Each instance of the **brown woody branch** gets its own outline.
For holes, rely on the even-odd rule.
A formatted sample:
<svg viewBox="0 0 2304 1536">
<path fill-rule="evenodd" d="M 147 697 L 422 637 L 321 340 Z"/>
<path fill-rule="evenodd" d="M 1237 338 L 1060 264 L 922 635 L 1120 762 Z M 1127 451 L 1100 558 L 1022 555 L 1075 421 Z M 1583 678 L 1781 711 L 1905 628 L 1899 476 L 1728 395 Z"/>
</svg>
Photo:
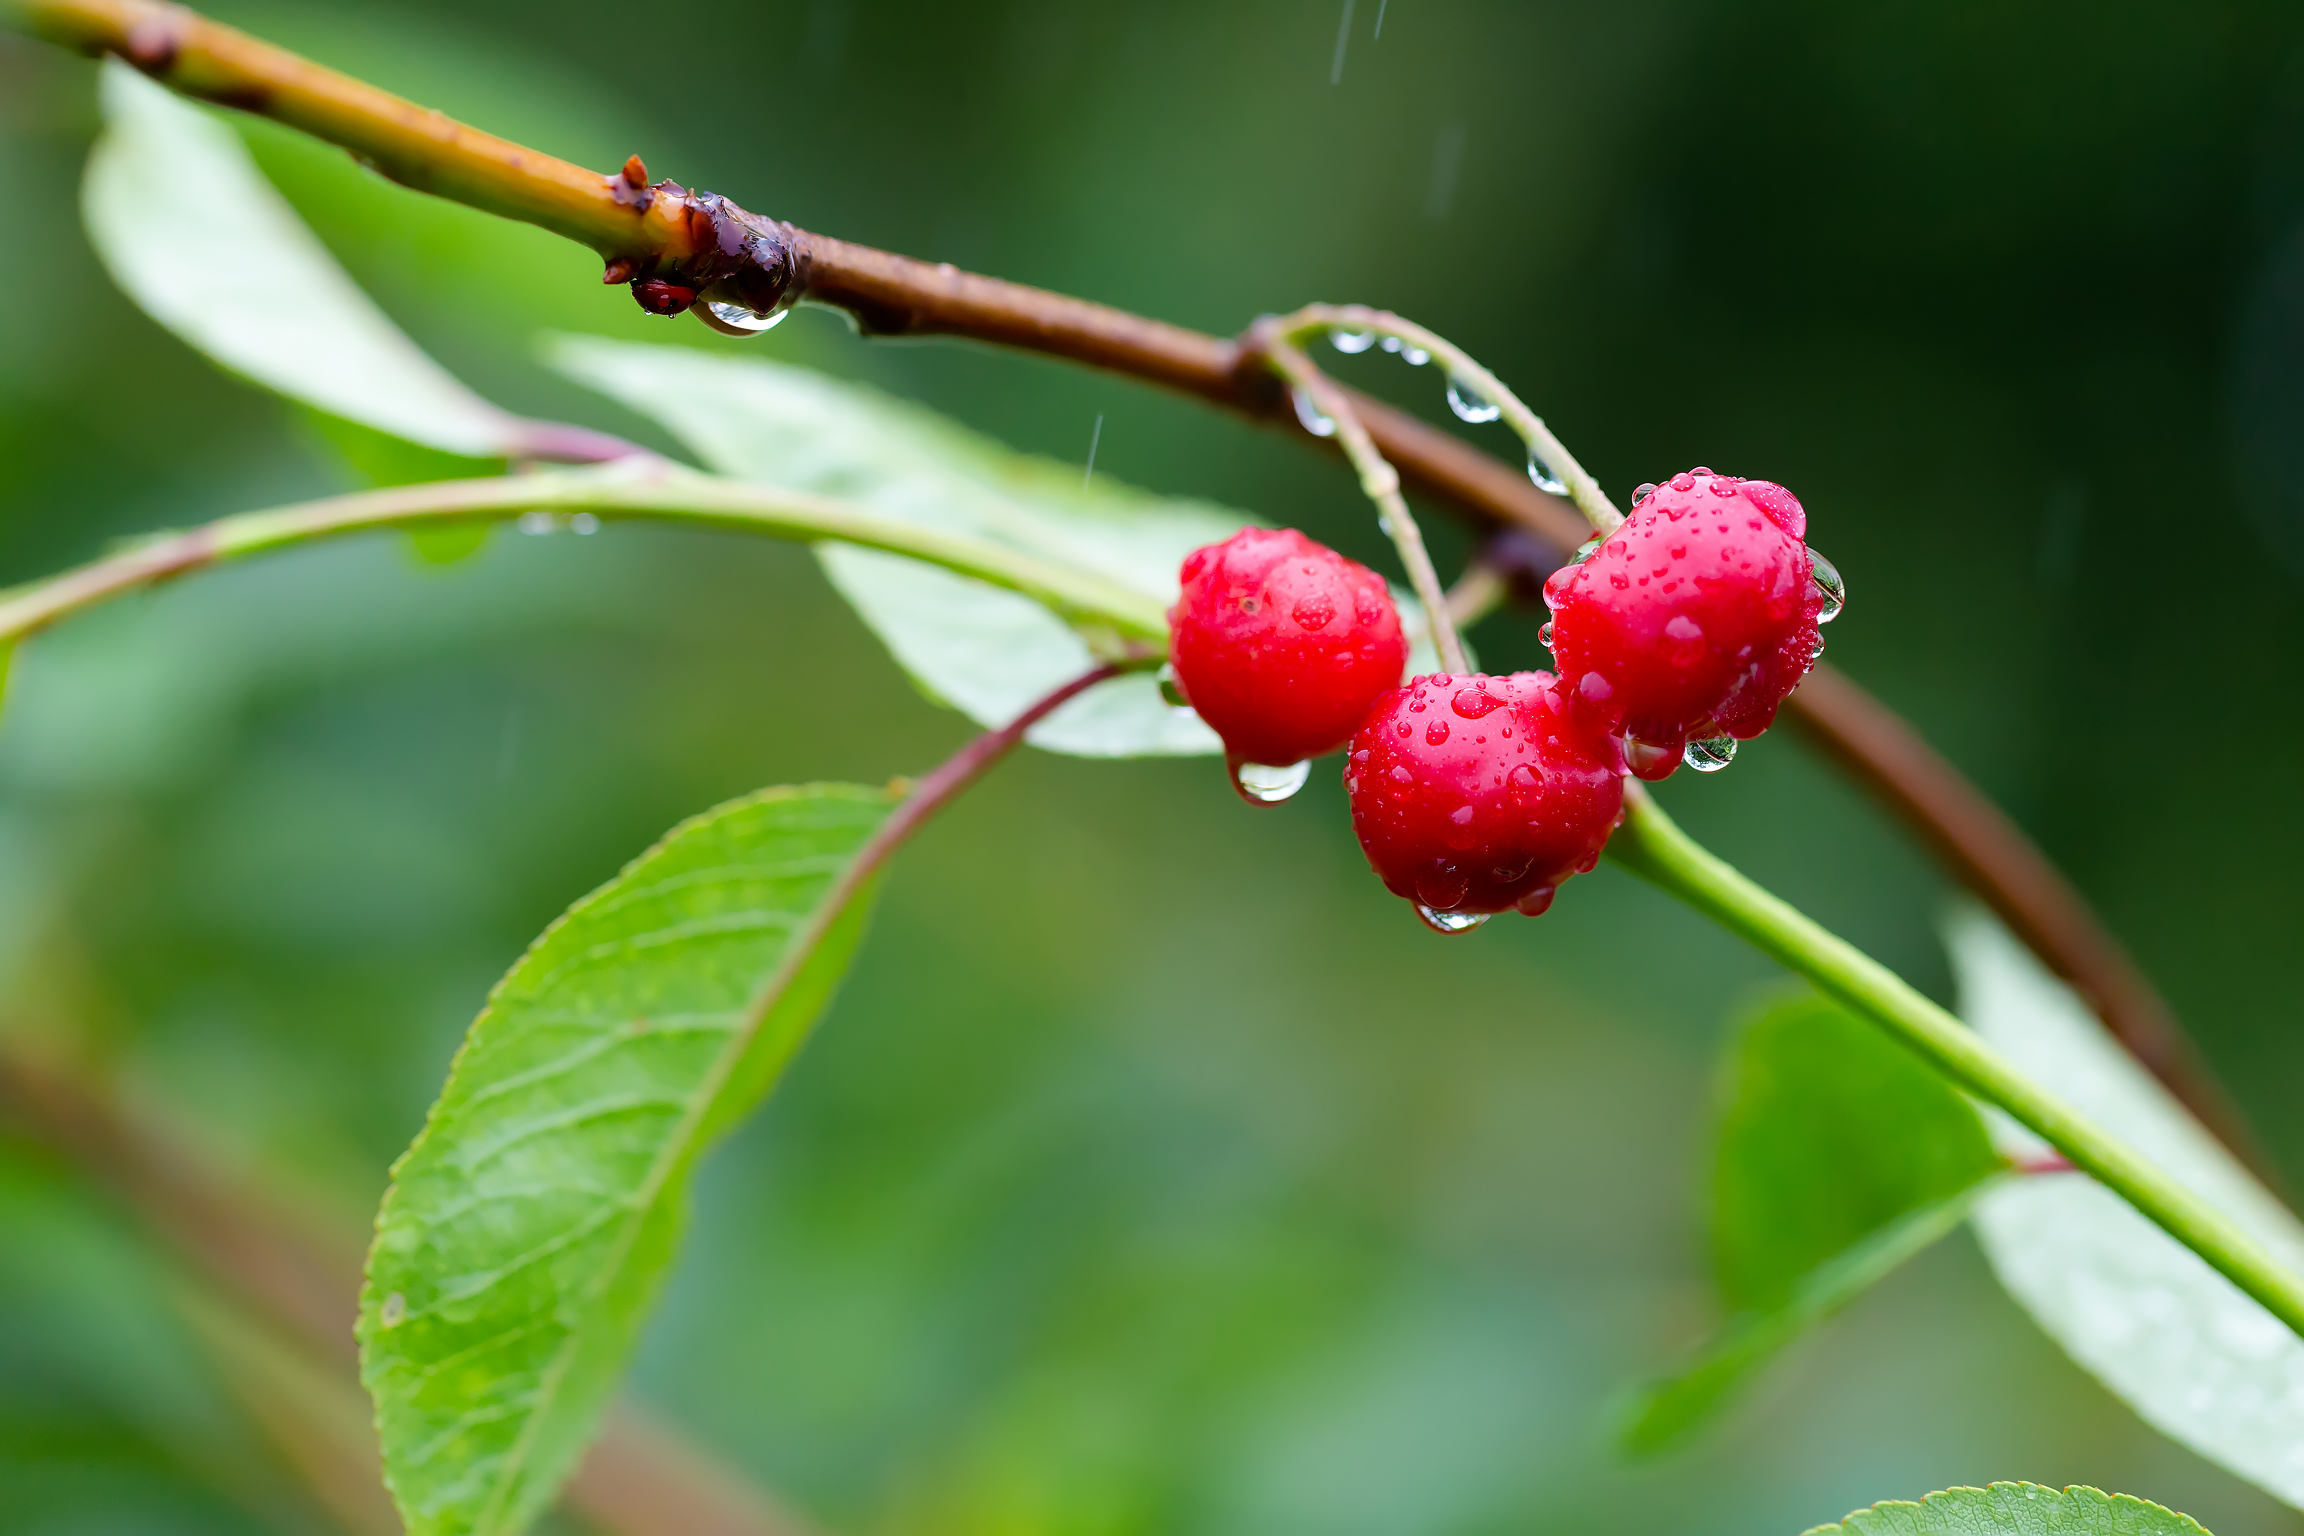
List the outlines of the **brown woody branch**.
<svg viewBox="0 0 2304 1536">
<path fill-rule="evenodd" d="M 610 281 L 631 283 L 642 306 L 664 313 L 721 298 L 764 312 L 804 300 L 848 311 L 868 335 L 958 336 L 1055 356 L 1161 385 L 1305 436 L 1255 348 L 1081 300 L 816 235 L 665 181 L 650 186 L 637 158 L 605 176 L 475 130 L 188 11 L 149 0 L 0 0 L 0 17 L 84 53 L 117 55 L 185 94 L 269 117 L 334 143 L 402 184 L 555 231 L 602 254 Z M 2058 974 L 2088 1000 L 2123 1044 L 2225 1141 L 2265 1172 L 2270 1168 L 2160 997 L 2070 884 L 2002 813 L 1884 706 L 1836 670 L 1819 666 L 1789 709 L 1835 760 L 1890 808 Z M 1584 522 L 1564 500 L 1540 492 L 1518 471 L 1437 428 L 1357 393 L 1351 405 L 1379 451 L 1411 485 L 1485 524 L 1514 527 L 1568 550 L 1586 538 Z"/>
</svg>

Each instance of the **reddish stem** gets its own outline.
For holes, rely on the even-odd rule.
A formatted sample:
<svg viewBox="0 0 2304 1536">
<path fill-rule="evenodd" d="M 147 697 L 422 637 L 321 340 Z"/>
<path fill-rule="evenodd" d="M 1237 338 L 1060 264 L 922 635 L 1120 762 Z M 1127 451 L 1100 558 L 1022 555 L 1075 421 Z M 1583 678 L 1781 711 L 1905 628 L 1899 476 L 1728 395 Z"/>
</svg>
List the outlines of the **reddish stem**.
<svg viewBox="0 0 2304 1536">
<path fill-rule="evenodd" d="M 911 787 L 903 801 L 867 842 L 826 901 L 829 908 L 845 902 L 920 826 L 1022 742 L 1028 730 L 1080 693 L 1130 670 L 1116 663 L 1096 668 L 1064 684 L 1032 704 L 1008 724 L 984 732 Z"/>
</svg>

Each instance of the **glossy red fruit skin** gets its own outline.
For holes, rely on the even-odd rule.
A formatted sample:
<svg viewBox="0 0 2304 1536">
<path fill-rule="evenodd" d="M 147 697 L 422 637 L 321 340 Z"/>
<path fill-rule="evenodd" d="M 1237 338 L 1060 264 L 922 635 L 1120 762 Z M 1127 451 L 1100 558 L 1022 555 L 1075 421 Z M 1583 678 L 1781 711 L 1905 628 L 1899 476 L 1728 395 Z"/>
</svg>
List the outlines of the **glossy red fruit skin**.
<svg viewBox="0 0 2304 1536">
<path fill-rule="evenodd" d="M 1286 766 L 1342 746 L 1378 699 L 1399 684 L 1409 654 L 1397 611 L 1380 575 L 1291 529 L 1246 528 L 1223 542 L 1194 551 L 1181 565 L 1182 594 L 1170 611 L 1171 661 L 1179 691 L 1224 742 L 1231 761 Z"/>
<path fill-rule="evenodd" d="M 1353 737 L 1344 776 L 1356 833 L 1374 870 L 1393 893 L 1441 913 L 1493 913 L 1516 907 L 1534 916 L 1548 906 L 1555 888 L 1572 874 L 1591 869 L 1622 813 L 1621 759 L 1606 732 L 1570 700 L 1550 673 L 1524 672 L 1503 676 L 1441 674 L 1414 678 L 1383 701 Z"/>
<path fill-rule="evenodd" d="M 1803 508 L 1784 487 L 1696 470 L 1676 476 L 1644 497 L 1626 520 L 1589 558 L 1552 574 L 1544 592 L 1552 611 L 1551 646 L 1560 673 L 1582 705 L 1624 733 L 1633 771 L 1645 778 L 1664 778 L 1679 766 L 1685 742 L 1725 734 L 1742 740 L 1761 734 L 1820 653 L 1817 619 L 1824 598 L 1812 579 Z"/>
</svg>

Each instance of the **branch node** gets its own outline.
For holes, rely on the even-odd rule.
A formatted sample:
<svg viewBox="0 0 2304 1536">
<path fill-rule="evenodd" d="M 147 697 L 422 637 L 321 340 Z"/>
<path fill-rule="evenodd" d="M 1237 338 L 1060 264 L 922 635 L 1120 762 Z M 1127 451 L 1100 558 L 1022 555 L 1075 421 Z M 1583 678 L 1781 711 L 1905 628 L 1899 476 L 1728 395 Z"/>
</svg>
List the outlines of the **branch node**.
<svg viewBox="0 0 2304 1536">
<path fill-rule="evenodd" d="M 179 7 L 172 6 L 161 14 L 150 16 L 132 25 L 125 38 L 122 56 L 141 72 L 156 77 L 166 74 L 174 65 L 183 46 L 188 14 Z"/>
</svg>

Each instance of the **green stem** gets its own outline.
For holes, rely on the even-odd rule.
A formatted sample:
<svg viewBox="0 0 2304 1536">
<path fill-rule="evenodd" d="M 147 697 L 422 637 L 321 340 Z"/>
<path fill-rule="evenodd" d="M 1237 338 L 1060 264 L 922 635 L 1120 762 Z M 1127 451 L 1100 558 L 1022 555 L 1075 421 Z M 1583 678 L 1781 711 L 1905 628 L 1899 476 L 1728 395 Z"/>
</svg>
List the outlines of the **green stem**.
<svg viewBox="0 0 2304 1536">
<path fill-rule="evenodd" d="M 1502 421 L 1520 437 L 1527 452 L 1565 486 L 1567 496 L 1597 532 L 1605 536 L 1622 522 L 1624 518 L 1593 478 L 1542 421 L 1517 395 L 1461 348 L 1424 327 L 1392 313 L 1363 306 L 1313 304 L 1281 318 L 1277 327 L 1284 338 L 1294 343 L 1313 335 L 1341 332 L 1390 337 L 1439 361 L 1446 374 L 1498 407 Z"/>
<path fill-rule="evenodd" d="M 1697 845 L 1644 792 L 1637 789 L 1628 799 L 1627 823 L 1610 842 L 1610 857 L 1717 921 L 1815 984 L 1820 990 L 1886 1030 L 1970 1093 L 2011 1115 L 2254 1298 L 2299 1335 L 2304 1335 L 2304 1281 L 2291 1274 L 2239 1227 L 2152 1163 L 2028 1077 L 1984 1040 L 1878 963 Z"/>
<path fill-rule="evenodd" d="M 1469 670 L 1448 602 L 1417 524 L 1402 495 L 1399 474 L 1375 446 L 1349 397 L 1290 340 L 1276 335 L 1264 343 L 1270 364 L 1302 399 L 1326 419 L 1354 469 L 1364 494 L 1379 508 L 1381 526 L 1395 546 L 1421 606 L 1443 670 L 1456 675 Z"/>
<path fill-rule="evenodd" d="M 917 558 L 1033 598 L 1081 630 L 1118 660 L 1151 661 L 1166 653 L 1167 622 L 1159 600 L 1092 573 L 1057 564 L 986 541 L 906 523 L 833 499 L 707 477 L 657 459 L 640 464 L 441 482 L 367 492 L 230 517 L 197 529 L 152 539 L 48 580 L 0 594 L 0 651 L 25 635 L 118 594 L 219 562 L 366 530 L 496 518 L 532 511 L 677 522 L 803 541 L 833 540 Z"/>
</svg>

